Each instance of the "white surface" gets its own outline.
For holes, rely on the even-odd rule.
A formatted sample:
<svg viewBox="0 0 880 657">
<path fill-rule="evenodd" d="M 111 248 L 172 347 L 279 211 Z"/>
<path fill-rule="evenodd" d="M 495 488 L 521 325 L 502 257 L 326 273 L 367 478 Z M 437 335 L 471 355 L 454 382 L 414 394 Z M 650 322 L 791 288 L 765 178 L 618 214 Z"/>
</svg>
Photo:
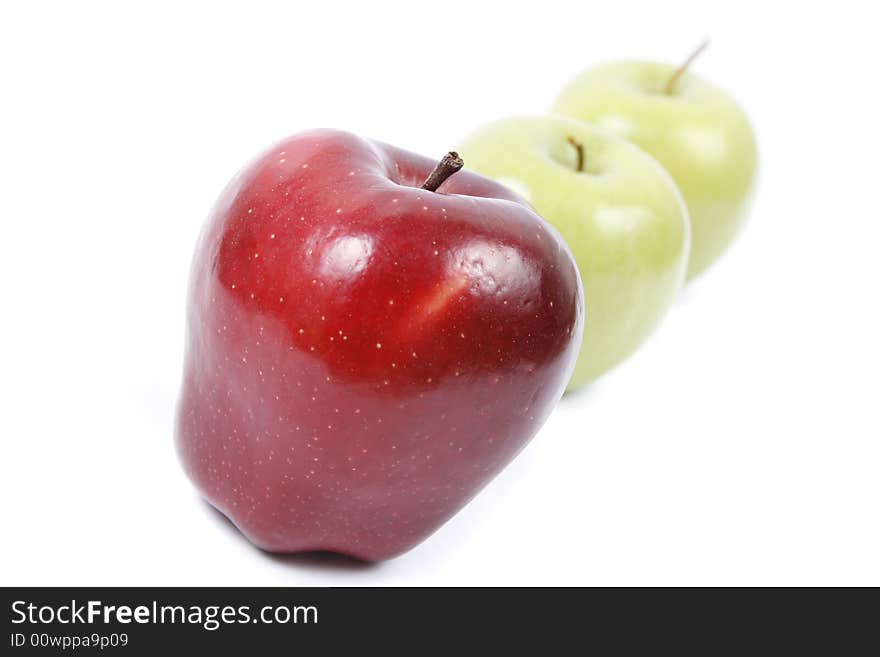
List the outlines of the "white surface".
<svg viewBox="0 0 880 657">
<path fill-rule="evenodd" d="M 2 455 L 0 469 L 3 531 L 0 583 L 125 585 L 560 584 L 880 584 L 880 422 L 878 416 L 880 237 L 876 22 L 867 3 L 828 3 L 587 2 L 483 3 L 445 0 L 441 3 L 239 3 L 238 9 L 153 2 L 136 11 L 127 3 L 6 3 L 0 11 L 0 207 L 2 211 Z M 273 140 L 311 126 L 341 127 L 437 156 L 475 126 L 505 114 L 543 111 L 561 85 L 580 68 L 605 58 L 640 57 L 679 60 L 707 33 L 714 43 L 694 69 L 733 90 L 757 125 L 762 163 L 761 184 L 748 229 L 724 260 L 684 293 L 651 343 L 594 388 L 565 399 L 535 441 L 485 492 L 420 547 L 389 563 L 365 567 L 341 560 L 269 557 L 251 547 L 200 501 L 176 462 L 171 433 L 182 357 L 185 283 L 196 232 L 218 192 L 239 166 Z"/>
</svg>

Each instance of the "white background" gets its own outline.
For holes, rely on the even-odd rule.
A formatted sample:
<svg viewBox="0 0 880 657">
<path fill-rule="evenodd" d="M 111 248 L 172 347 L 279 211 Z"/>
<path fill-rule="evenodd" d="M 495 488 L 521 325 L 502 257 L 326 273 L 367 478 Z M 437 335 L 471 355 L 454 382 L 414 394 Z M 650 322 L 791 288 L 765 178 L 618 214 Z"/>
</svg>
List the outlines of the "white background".
<svg viewBox="0 0 880 657">
<path fill-rule="evenodd" d="M 880 191 L 877 74 L 880 50 L 869 3 L 477 2 L 213 3 L 4 3 L 0 13 L 0 187 L 2 319 L 0 504 L 2 509 L 0 584 L 186 585 L 533 584 L 625 585 L 880 584 L 880 424 L 878 420 Z M 196 234 L 220 188 L 243 163 L 275 139 L 311 127 L 340 127 L 430 155 L 442 154 L 474 127 L 504 115 L 545 110 L 565 80 L 587 65 L 609 58 L 681 59 L 707 34 L 714 42 L 694 69 L 732 90 L 755 121 L 761 152 L 761 181 L 748 229 L 716 267 L 684 291 L 657 335 L 628 362 L 584 392 L 565 398 L 533 443 L 479 497 L 421 546 L 392 561 L 371 567 L 336 558 L 268 556 L 253 548 L 200 500 L 177 464 L 171 438 L 181 368 L 186 277 Z"/>
</svg>

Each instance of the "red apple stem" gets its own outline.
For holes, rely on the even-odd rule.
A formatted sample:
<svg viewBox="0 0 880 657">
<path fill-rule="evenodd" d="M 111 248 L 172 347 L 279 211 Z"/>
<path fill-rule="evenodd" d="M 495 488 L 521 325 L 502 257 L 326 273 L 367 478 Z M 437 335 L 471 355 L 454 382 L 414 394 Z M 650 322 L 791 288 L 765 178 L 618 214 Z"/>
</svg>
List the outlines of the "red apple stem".
<svg viewBox="0 0 880 657">
<path fill-rule="evenodd" d="M 578 141 L 572 137 L 568 137 L 567 142 L 576 149 L 577 155 L 577 164 L 576 168 L 577 172 L 583 172 L 585 163 L 585 154 L 583 144 Z"/>
<path fill-rule="evenodd" d="M 464 163 L 461 157 L 456 152 L 452 151 L 444 156 L 439 162 L 422 185 L 421 188 L 433 192 L 437 190 L 444 181 L 457 172 L 463 167 Z"/>
<path fill-rule="evenodd" d="M 674 72 L 668 81 L 664 89 L 665 94 L 670 95 L 674 93 L 680 79 L 697 57 L 707 49 L 711 41 L 707 38 L 698 46 Z"/>
</svg>

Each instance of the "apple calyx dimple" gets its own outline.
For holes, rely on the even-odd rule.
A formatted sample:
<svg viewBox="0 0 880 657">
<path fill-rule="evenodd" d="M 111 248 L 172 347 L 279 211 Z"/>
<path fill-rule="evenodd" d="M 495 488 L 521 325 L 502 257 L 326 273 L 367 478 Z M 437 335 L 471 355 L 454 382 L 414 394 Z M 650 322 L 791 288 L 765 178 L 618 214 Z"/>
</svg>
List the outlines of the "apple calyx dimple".
<svg viewBox="0 0 880 657">
<path fill-rule="evenodd" d="M 450 151 L 441 159 L 420 188 L 433 192 L 437 190 L 443 182 L 457 172 L 463 167 L 464 163 L 461 157 L 455 151 Z"/>
</svg>

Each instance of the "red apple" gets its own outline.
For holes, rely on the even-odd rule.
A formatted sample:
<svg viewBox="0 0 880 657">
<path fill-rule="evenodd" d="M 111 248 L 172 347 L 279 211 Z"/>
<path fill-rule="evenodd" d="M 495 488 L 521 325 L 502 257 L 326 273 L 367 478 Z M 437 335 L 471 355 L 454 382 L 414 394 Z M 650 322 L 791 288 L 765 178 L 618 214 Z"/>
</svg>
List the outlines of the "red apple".
<svg viewBox="0 0 880 657">
<path fill-rule="evenodd" d="M 436 169 L 432 160 L 343 132 L 319 130 L 299 134 L 279 143 L 238 174 L 219 199 L 198 242 L 191 277 L 184 379 L 177 420 L 177 445 L 186 471 L 203 495 L 259 547 L 274 552 L 329 550 L 372 561 L 392 557 L 416 545 L 460 509 L 521 450 L 542 424 L 564 390 L 576 357 L 583 323 L 582 293 L 573 257 L 559 235 L 515 195 L 499 184 L 464 170 L 449 156 Z"/>
</svg>

